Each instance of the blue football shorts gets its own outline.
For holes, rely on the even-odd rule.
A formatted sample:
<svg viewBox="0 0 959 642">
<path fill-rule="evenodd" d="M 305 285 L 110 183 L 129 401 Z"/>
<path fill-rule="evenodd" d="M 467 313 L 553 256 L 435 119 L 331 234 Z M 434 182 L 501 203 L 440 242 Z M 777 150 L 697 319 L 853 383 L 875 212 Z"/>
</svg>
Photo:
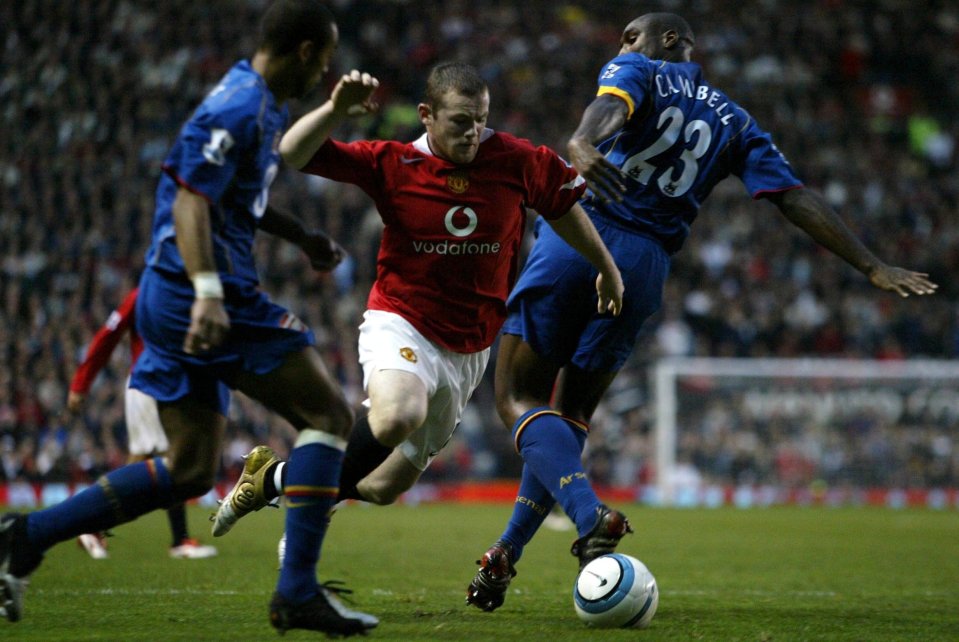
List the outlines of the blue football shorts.
<svg viewBox="0 0 959 642">
<path fill-rule="evenodd" d="M 315 343 L 313 332 L 286 309 L 271 302 L 267 295 L 252 285 L 238 286 L 224 282 L 226 308 L 231 324 L 228 337 L 222 345 L 211 351 L 191 355 L 184 352 L 182 346 L 189 324 L 194 295 L 192 284 L 184 277 L 170 275 L 149 267 L 143 273 L 135 312 L 137 329 L 144 341 L 144 349 L 131 374 L 130 387 L 140 390 L 160 401 L 176 401 L 189 393 L 226 415 L 233 378 L 241 371 L 264 375 L 280 366 L 287 356 Z"/>
<path fill-rule="evenodd" d="M 616 372 L 622 367 L 633 348 L 642 324 L 661 307 L 665 280 L 669 271 L 670 257 L 657 241 L 602 220 L 593 221 L 621 272 L 624 282 L 623 308 L 620 315 L 598 314 L 595 282 L 598 272 L 591 264 L 564 241 L 541 218 L 536 221 L 537 239 L 521 274 L 507 302 L 507 318 L 501 332 L 520 336 L 540 356 L 560 365 L 572 364 L 583 370 L 593 372 Z"/>
</svg>

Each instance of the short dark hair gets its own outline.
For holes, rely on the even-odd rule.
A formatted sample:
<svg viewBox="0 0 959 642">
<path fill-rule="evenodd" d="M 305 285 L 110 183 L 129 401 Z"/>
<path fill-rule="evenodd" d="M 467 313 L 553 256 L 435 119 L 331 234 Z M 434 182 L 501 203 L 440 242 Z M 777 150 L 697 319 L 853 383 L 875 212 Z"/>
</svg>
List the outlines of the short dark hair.
<svg viewBox="0 0 959 642">
<path fill-rule="evenodd" d="M 693 32 L 690 26 L 685 19 L 678 15 L 672 13 L 662 12 L 653 12 L 642 15 L 638 20 L 644 21 L 647 27 L 652 33 L 661 34 L 667 31 L 672 30 L 676 31 L 679 38 L 685 39 L 691 42 L 694 38 Z"/>
<path fill-rule="evenodd" d="M 261 19 L 258 49 L 268 51 L 272 54 L 280 56 L 292 53 L 302 41 L 312 40 L 319 49 L 323 49 L 333 36 L 334 17 L 325 5 L 317 0 L 274 0 Z"/>
<path fill-rule="evenodd" d="M 443 97 L 448 91 L 453 90 L 462 95 L 469 97 L 475 97 L 489 90 L 486 82 L 475 67 L 464 63 L 454 62 L 443 62 L 433 67 L 427 79 L 424 102 L 434 108 L 441 103 Z"/>
</svg>

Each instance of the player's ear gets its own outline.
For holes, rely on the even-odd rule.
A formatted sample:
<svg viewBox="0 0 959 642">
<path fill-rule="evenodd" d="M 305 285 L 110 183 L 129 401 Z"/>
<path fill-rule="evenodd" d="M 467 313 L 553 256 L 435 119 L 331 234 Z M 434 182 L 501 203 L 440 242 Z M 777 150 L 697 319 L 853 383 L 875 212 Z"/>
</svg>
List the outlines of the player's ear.
<svg viewBox="0 0 959 642">
<path fill-rule="evenodd" d="M 675 29 L 671 29 L 666 31 L 662 34 L 662 41 L 664 48 L 668 50 L 674 48 L 678 44 L 679 40 L 679 35 Z"/>
<path fill-rule="evenodd" d="M 298 46 L 296 51 L 298 59 L 302 63 L 310 62 L 316 54 L 316 44 L 311 40 L 303 40 Z"/>
<path fill-rule="evenodd" d="M 420 121 L 423 125 L 428 127 L 432 125 L 433 121 L 433 114 L 430 105 L 424 103 L 420 103 L 417 108 Z"/>
</svg>

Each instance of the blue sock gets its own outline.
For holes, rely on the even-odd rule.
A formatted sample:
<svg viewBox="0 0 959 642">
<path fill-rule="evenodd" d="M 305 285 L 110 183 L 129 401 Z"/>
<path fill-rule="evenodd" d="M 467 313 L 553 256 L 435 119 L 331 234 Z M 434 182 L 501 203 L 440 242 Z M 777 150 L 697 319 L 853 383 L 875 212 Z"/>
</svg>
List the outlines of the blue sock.
<svg viewBox="0 0 959 642">
<path fill-rule="evenodd" d="M 556 502 L 546 487 L 538 481 L 528 465 L 524 465 L 520 485 L 510 520 L 500 540 L 511 545 L 514 565 L 522 555 L 524 547 L 532 538 Z"/>
<path fill-rule="evenodd" d="M 286 509 L 286 551 L 277 588 L 280 594 L 292 603 L 303 603 L 318 593 L 316 567 L 320 557 L 320 551 L 329 521 L 329 514 L 336 501 L 345 443 L 340 448 L 338 439 L 326 433 L 310 430 L 313 436 L 304 438 L 303 431 L 287 462 L 284 493 Z"/>
<path fill-rule="evenodd" d="M 586 427 L 576 422 L 568 422 L 557 412 L 547 407 L 539 407 L 529 411 L 519 418 L 513 428 L 514 442 L 527 467 L 535 477 L 550 493 L 574 522 L 580 537 L 588 532 L 596 523 L 596 510 L 601 504 L 590 484 L 581 461 L 581 443 L 576 433 L 585 431 Z"/>
<path fill-rule="evenodd" d="M 96 483 L 57 505 L 27 515 L 27 531 L 30 543 L 45 551 L 56 543 L 87 533 L 103 531 L 134 519 L 155 509 L 168 506 L 175 501 L 172 480 L 161 457 L 123 466 L 103 476 Z"/>
<path fill-rule="evenodd" d="M 506 529 L 500 539 L 510 544 L 513 552 L 513 562 L 516 563 L 522 555 L 525 545 L 530 542 L 537 531 L 556 503 L 555 499 L 544 485 L 535 476 L 528 465 L 524 465 L 520 485 L 513 512 Z M 564 419 L 572 424 L 572 433 L 576 437 L 581 455 L 588 435 L 588 427 L 572 420 Z"/>
</svg>

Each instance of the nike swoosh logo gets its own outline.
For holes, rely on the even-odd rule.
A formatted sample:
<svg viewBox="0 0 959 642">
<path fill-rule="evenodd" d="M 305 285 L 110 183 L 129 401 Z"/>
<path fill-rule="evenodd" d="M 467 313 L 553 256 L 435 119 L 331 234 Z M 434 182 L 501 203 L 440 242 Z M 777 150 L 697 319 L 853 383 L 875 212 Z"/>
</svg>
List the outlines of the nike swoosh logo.
<svg viewBox="0 0 959 642">
<path fill-rule="evenodd" d="M 600 587 L 604 586 L 608 583 L 608 579 L 600 576 L 596 573 L 589 571 L 589 573 L 595 577 L 596 577 L 602 581 L 599 584 Z"/>
<path fill-rule="evenodd" d="M 426 159 L 423 157 L 416 157 L 412 158 L 402 157 L 400 159 L 401 163 L 408 165 L 419 162 Z"/>
</svg>

